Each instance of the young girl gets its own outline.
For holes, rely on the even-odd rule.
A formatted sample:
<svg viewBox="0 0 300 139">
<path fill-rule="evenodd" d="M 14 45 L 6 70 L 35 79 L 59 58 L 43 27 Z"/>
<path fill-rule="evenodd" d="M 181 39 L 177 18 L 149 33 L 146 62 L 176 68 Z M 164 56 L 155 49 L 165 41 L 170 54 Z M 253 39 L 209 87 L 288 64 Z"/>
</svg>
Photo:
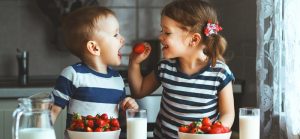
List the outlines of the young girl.
<svg viewBox="0 0 300 139">
<path fill-rule="evenodd" d="M 218 24 L 216 12 L 210 4 L 200 0 L 175 0 L 163 8 L 161 15 L 161 26 L 162 30 L 159 38 L 163 46 L 162 51 L 164 58 L 158 65 L 156 69 L 143 78 L 140 72 L 140 63 L 147 58 L 151 50 L 149 45 L 146 44 L 146 50 L 141 54 L 131 54 L 128 77 L 131 89 L 132 96 L 136 98 L 141 98 L 150 94 L 162 84 L 163 89 L 160 110 L 156 122 L 156 126 L 154 130 L 154 134 L 155 138 L 165 139 L 178 138 L 177 132 L 180 125 L 187 124 L 205 117 L 209 117 L 214 121 L 218 120 L 226 126 L 231 127 L 233 123 L 235 114 L 234 111 L 234 104 L 232 87 L 233 75 L 225 63 L 222 56 L 227 45 L 225 39 L 217 32 L 223 29 Z"/>
</svg>

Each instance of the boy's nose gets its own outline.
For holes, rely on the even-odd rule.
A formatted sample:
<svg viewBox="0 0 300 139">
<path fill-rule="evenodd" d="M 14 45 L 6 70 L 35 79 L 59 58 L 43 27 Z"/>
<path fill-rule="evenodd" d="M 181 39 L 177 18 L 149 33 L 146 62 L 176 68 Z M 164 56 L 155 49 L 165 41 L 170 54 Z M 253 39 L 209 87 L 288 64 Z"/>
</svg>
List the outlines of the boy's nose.
<svg viewBox="0 0 300 139">
<path fill-rule="evenodd" d="M 123 46 L 125 43 L 125 39 L 122 35 L 121 37 L 120 42 Z"/>
</svg>

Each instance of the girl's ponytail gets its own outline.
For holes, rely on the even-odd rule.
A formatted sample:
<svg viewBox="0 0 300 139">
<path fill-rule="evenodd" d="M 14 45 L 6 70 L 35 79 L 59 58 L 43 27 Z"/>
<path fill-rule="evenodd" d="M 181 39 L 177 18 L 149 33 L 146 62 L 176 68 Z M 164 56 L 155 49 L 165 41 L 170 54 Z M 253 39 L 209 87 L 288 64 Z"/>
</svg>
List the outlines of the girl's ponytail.
<svg viewBox="0 0 300 139">
<path fill-rule="evenodd" d="M 219 60 L 225 62 L 223 55 L 225 51 L 227 46 L 227 42 L 225 38 L 222 36 L 218 34 L 212 34 L 208 36 L 206 36 L 205 44 L 206 42 L 206 50 L 205 48 L 204 53 L 210 58 L 213 68 L 216 64 L 217 60 Z"/>
</svg>

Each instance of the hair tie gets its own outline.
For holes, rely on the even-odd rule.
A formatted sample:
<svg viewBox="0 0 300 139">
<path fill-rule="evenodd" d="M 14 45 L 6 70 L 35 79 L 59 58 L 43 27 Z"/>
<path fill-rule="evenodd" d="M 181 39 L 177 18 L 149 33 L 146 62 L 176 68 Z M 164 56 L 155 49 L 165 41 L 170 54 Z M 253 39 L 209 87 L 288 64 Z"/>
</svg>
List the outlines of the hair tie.
<svg viewBox="0 0 300 139">
<path fill-rule="evenodd" d="M 219 31 L 223 30 L 221 26 L 220 27 L 218 23 L 215 24 L 214 25 L 210 19 L 204 29 L 204 33 L 207 37 L 208 36 L 212 34 L 218 34 Z"/>
</svg>

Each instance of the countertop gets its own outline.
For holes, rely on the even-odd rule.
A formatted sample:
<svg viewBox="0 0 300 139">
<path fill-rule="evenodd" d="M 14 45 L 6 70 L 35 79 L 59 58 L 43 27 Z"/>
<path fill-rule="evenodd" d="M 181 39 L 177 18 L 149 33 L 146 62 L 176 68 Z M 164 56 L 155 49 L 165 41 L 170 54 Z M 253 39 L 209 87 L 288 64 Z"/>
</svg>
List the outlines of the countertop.
<svg viewBox="0 0 300 139">
<path fill-rule="evenodd" d="M 48 93 L 52 91 L 55 84 L 55 83 L 57 76 L 33 76 L 29 77 L 28 85 L 19 85 L 17 77 L 0 77 L 0 98 L 13 98 L 26 97 L 39 93 Z M 244 81 L 239 79 L 236 79 L 233 85 L 233 92 L 236 94 L 240 94 L 244 92 L 243 90 L 244 86 Z M 126 72 L 120 72 L 123 78 L 126 85 L 126 87 L 125 87 L 127 95 L 130 95 L 130 90 L 127 84 L 127 79 Z M 162 86 L 155 91 L 152 95 L 161 95 L 162 90 Z"/>
</svg>

